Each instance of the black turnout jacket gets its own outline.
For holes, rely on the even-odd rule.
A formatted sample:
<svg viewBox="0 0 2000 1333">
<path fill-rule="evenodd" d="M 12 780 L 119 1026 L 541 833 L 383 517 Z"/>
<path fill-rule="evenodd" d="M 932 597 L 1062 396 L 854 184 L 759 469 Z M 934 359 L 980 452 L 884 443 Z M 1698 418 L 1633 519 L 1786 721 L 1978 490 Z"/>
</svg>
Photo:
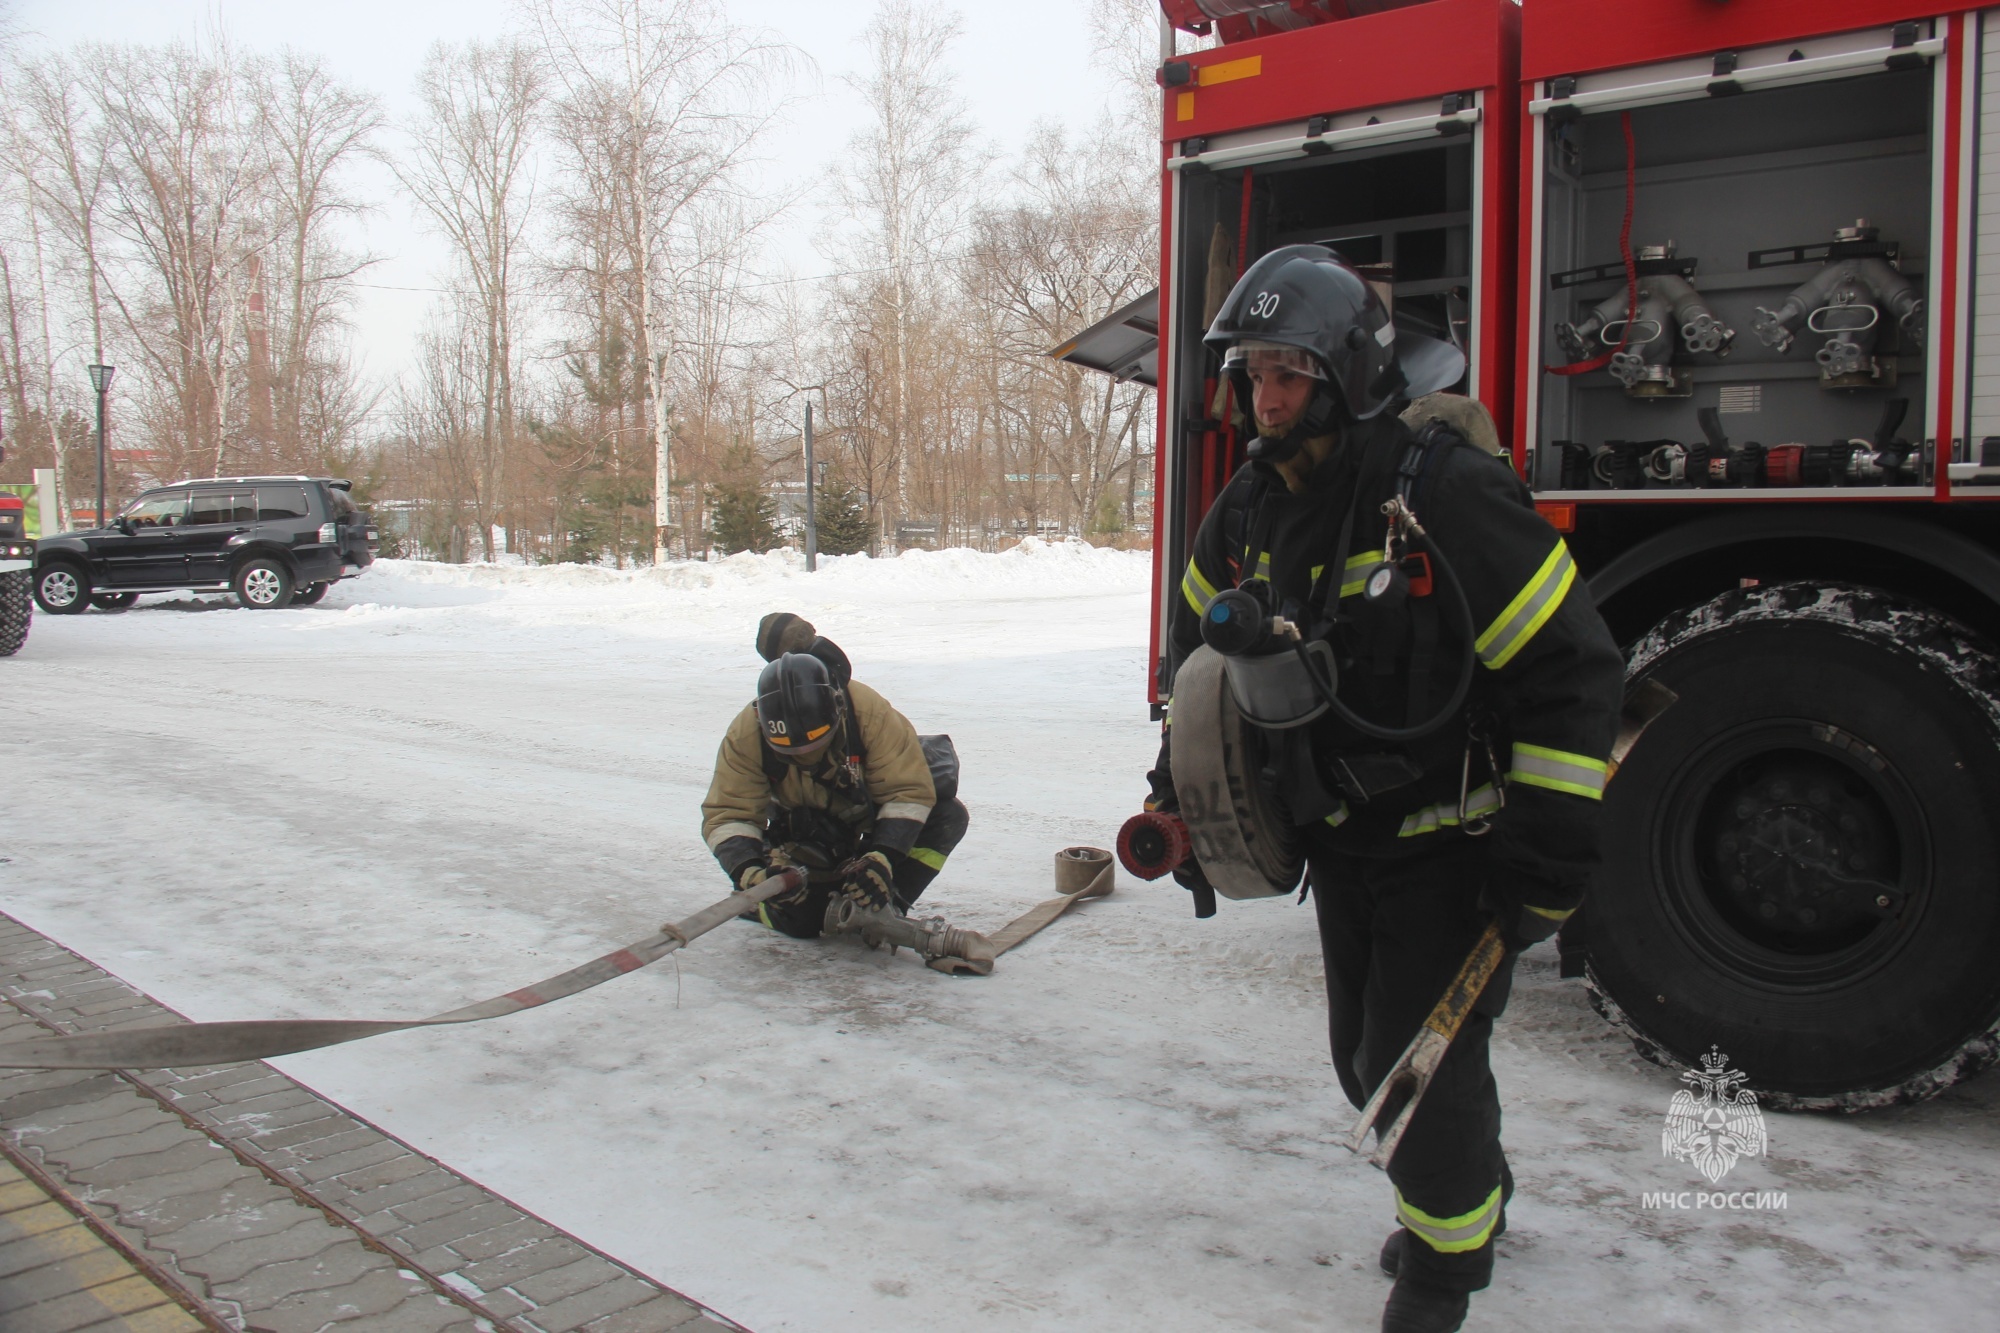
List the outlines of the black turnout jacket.
<svg viewBox="0 0 2000 1333">
<path fill-rule="evenodd" d="M 1305 622 L 1331 623 L 1342 703 L 1378 725 L 1405 726 L 1432 715 L 1449 699 L 1464 660 L 1466 634 L 1440 571 L 1433 569 L 1432 592 L 1387 610 L 1362 596 L 1366 573 L 1382 561 L 1388 523 L 1380 508 L 1398 488 L 1397 468 L 1417 470 L 1405 483 L 1411 506 L 1464 589 L 1476 665 L 1467 701 L 1444 727 L 1418 742 L 1395 744 L 1368 737 L 1329 714 L 1301 729 L 1326 794 L 1308 826 L 1310 840 L 1368 857 L 1414 853 L 1487 824 L 1491 889 L 1556 920 L 1574 910 L 1599 859 L 1600 802 L 1622 694 L 1623 659 L 1583 585 L 1564 541 L 1535 510 L 1529 492 L 1508 464 L 1435 424 L 1418 450 L 1410 428 L 1387 413 L 1346 429 L 1297 494 L 1270 464 L 1249 463 L 1233 477 L 1201 523 L 1169 622 L 1169 660 L 1174 669 L 1201 643 L 1201 618 L 1218 592 L 1254 578 L 1267 579 L 1278 607 L 1292 606 Z M 1167 743 L 1163 743 L 1150 806 L 1176 809 Z M 1357 798 L 1352 775 L 1385 770 L 1395 777 Z"/>
</svg>

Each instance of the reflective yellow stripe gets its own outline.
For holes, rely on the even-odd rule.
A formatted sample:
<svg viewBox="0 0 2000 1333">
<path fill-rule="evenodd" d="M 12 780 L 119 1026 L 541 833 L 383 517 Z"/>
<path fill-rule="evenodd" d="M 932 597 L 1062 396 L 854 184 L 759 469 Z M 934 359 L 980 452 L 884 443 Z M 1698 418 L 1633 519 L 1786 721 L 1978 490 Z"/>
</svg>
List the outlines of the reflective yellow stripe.
<svg viewBox="0 0 2000 1333">
<path fill-rule="evenodd" d="M 1499 670 L 1524 648 L 1560 605 L 1575 579 L 1575 564 L 1564 542 L 1559 540 L 1541 566 L 1516 596 L 1475 641 L 1475 651 L 1489 669 Z"/>
<path fill-rule="evenodd" d="M 1519 742 L 1512 746 L 1512 765 L 1508 775 L 1509 781 L 1565 792 L 1594 800 L 1601 799 L 1608 776 L 1608 763 L 1587 756 Z"/>
<path fill-rule="evenodd" d="M 1325 823 L 1331 827 L 1338 827 L 1346 822 L 1350 816 L 1351 812 L 1346 802 L 1342 801 L 1333 813 L 1325 817 Z"/>
<path fill-rule="evenodd" d="M 1257 76 L 1261 74 L 1261 54 L 1229 61 L 1220 62 L 1202 67 L 1197 71 L 1197 86 L 1208 86 Z"/>
<path fill-rule="evenodd" d="M 761 902 L 756 905 L 759 919 L 767 928 L 776 929 L 768 913 L 766 903 Z"/>
<path fill-rule="evenodd" d="M 1559 922 L 1565 921 L 1574 914 L 1575 909 L 1555 909 L 1538 907 L 1531 904 L 1523 904 L 1527 910 L 1543 918 Z"/>
<path fill-rule="evenodd" d="M 1271 560 L 1268 553 L 1260 553 L 1252 577 L 1268 581 L 1271 573 Z"/>
<path fill-rule="evenodd" d="M 1203 575 L 1194 561 L 1190 559 L 1182 583 L 1182 591 L 1187 601 L 1198 614 L 1204 613 L 1216 594 L 1216 589 Z"/>
<path fill-rule="evenodd" d="M 1456 827 L 1460 822 L 1458 802 L 1453 801 L 1434 804 L 1406 816 L 1399 830 L 1398 837 L 1408 837 L 1435 832 L 1444 827 Z M 1503 808 L 1499 795 L 1492 783 L 1486 783 L 1467 794 L 1465 818 L 1471 819 L 1491 814 Z"/>
<path fill-rule="evenodd" d="M 1351 556 L 1346 562 L 1344 572 L 1350 574 L 1359 569 L 1365 570 L 1382 562 L 1385 557 L 1385 552 L 1381 550 L 1372 550 Z M 1343 582 L 1340 591 L 1342 597 L 1358 595 L 1364 590 L 1366 580 L 1365 576 Z"/>
<path fill-rule="evenodd" d="M 935 871 L 942 871 L 947 859 L 945 854 L 932 849 L 920 847 L 913 847 L 909 853 L 910 857 L 915 860 Z"/>
<path fill-rule="evenodd" d="M 1497 1185 L 1483 1203 L 1464 1214 L 1448 1218 L 1434 1217 L 1408 1203 L 1398 1189 L 1396 1193 L 1398 1218 L 1406 1228 L 1432 1248 L 1443 1253 L 1460 1253 L 1476 1249 L 1487 1243 L 1500 1215 L 1503 1197 L 1502 1188 Z"/>
</svg>

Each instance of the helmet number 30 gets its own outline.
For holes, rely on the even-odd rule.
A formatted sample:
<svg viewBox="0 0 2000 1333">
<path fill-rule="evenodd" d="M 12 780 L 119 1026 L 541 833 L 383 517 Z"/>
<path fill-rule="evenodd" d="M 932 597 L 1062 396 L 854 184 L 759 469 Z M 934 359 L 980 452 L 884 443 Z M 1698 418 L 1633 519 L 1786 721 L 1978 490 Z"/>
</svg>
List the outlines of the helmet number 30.
<svg viewBox="0 0 2000 1333">
<path fill-rule="evenodd" d="M 1256 318 L 1269 318 L 1275 315 L 1280 305 L 1280 293 L 1264 291 L 1258 293 L 1248 307 L 1249 315 Z"/>
</svg>

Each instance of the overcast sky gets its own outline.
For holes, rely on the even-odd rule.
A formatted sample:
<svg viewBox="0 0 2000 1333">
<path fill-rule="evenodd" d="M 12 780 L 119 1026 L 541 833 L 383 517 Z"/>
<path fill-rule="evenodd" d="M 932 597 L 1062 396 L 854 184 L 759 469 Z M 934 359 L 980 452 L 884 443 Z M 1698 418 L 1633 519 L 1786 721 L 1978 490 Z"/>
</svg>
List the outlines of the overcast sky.
<svg viewBox="0 0 2000 1333">
<path fill-rule="evenodd" d="M 224 28 L 239 49 L 274 50 L 287 45 L 324 54 L 343 78 L 378 95 L 392 120 L 407 117 L 415 107 L 411 88 L 424 55 L 434 41 L 498 36 L 507 29 L 512 7 L 503 0 L 347 0 L 334 3 L 264 0 L 13 0 L 14 19 L 31 46 L 89 39 L 154 43 Z M 1095 127 L 1114 94 L 1112 77 L 1093 56 L 1087 0 L 1011 0 L 956 5 L 966 32 L 952 56 L 952 71 L 988 151 L 1004 159 L 1016 150 L 1036 118 L 1053 118 L 1081 133 Z M 858 39 L 874 8 L 861 0 L 722 0 L 738 23 L 770 30 L 804 53 L 816 68 L 802 79 L 795 108 L 768 140 L 766 173 L 784 190 L 816 179 L 842 151 L 862 121 L 862 107 L 842 76 L 859 73 L 864 56 Z M 357 318 L 363 362 L 371 376 L 393 377 L 405 360 L 443 263 L 442 252 L 393 191 L 393 181 L 367 177 L 381 204 L 367 222 L 365 244 L 385 261 L 367 271 Z M 810 207 L 797 210 L 777 235 L 776 251 L 793 272 L 816 275 L 828 267 L 811 243 L 818 221 Z"/>
</svg>

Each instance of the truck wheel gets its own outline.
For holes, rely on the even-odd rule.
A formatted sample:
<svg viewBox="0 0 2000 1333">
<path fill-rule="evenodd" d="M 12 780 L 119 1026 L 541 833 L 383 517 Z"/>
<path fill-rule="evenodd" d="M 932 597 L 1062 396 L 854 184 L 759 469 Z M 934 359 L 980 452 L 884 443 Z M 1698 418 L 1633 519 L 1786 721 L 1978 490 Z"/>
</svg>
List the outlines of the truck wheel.
<svg viewBox="0 0 2000 1333">
<path fill-rule="evenodd" d="M 121 612 L 129 609 L 136 604 L 139 594 L 135 592 L 117 593 L 93 593 L 89 603 L 100 611 L 111 612 Z"/>
<path fill-rule="evenodd" d="M 1630 676 L 1659 679 L 1680 697 L 1646 732 L 1606 794 L 1606 860 L 1589 902 L 1592 1000 L 1650 1059 L 1688 1067 L 1713 1045 L 1777 1108 L 1856 1110 L 1926 1099 L 2000 1059 L 2000 705 L 2000 663 L 1955 622 L 1889 594 L 1853 587 L 1794 584 L 1735 591 L 1661 622 L 1633 649 Z"/>
<path fill-rule="evenodd" d="M 36 573 L 33 594 L 35 602 L 46 612 L 53 614 L 80 614 L 89 607 L 90 585 L 88 577 L 74 566 L 66 563 L 51 563 Z"/>
<path fill-rule="evenodd" d="M 245 562 L 238 570 L 233 581 L 233 588 L 239 601 L 243 606 L 254 609 L 280 609 L 291 601 L 293 583 L 289 572 L 276 560 L 260 557 Z"/>
<path fill-rule="evenodd" d="M 26 641 L 32 617 L 32 575 L 27 569 L 0 574 L 0 656 L 10 656 L 17 652 Z"/>
<path fill-rule="evenodd" d="M 324 596 L 329 586 L 327 582 L 321 581 L 308 584 L 294 592 L 291 605 L 311 605 L 320 601 Z"/>
</svg>

